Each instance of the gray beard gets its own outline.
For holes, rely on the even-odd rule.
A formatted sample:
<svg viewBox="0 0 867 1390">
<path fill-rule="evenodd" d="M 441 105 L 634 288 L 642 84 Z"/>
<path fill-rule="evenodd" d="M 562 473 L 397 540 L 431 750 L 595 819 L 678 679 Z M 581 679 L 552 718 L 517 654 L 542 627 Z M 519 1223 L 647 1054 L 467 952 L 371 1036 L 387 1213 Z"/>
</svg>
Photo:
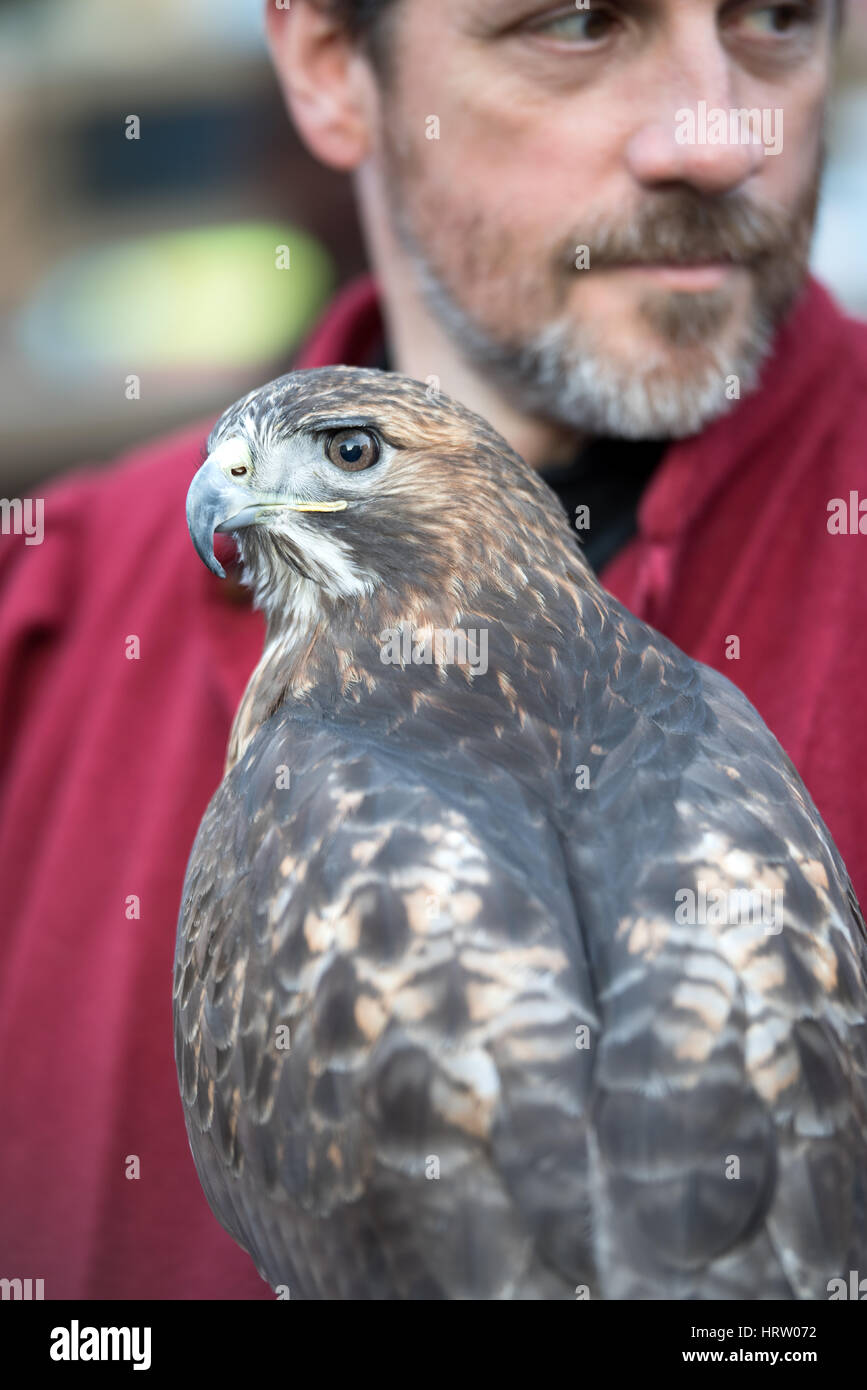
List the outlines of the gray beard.
<svg viewBox="0 0 867 1390">
<path fill-rule="evenodd" d="M 717 292 L 690 295 L 690 305 L 695 314 L 696 341 L 701 343 L 701 357 L 689 375 L 674 376 L 667 368 L 667 356 L 663 348 L 647 356 L 641 373 L 617 363 L 603 352 L 592 328 L 566 316 L 552 322 L 524 344 L 498 342 L 456 302 L 400 216 L 398 234 L 410 258 L 427 308 L 469 362 L 524 411 L 582 433 L 628 439 L 678 438 L 694 434 L 736 405 L 738 397 L 756 388 L 762 367 L 772 350 L 778 318 L 757 305 L 746 338 L 735 347 L 719 347 L 701 336 L 701 300 L 705 302 L 709 326 L 717 316 Z"/>
</svg>

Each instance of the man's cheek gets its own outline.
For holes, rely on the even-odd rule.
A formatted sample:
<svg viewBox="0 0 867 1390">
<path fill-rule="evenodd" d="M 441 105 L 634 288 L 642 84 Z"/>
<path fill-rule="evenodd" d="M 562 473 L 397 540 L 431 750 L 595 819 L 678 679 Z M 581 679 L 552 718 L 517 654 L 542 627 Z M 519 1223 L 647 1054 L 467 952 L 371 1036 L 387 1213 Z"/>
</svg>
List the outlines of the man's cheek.
<svg viewBox="0 0 867 1390">
<path fill-rule="evenodd" d="M 814 177 L 814 171 L 820 154 L 821 133 L 810 121 L 792 121 L 784 111 L 779 154 L 767 154 L 760 172 L 759 184 L 762 197 L 771 199 L 783 208 L 793 209 L 804 196 Z"/>
</svg>

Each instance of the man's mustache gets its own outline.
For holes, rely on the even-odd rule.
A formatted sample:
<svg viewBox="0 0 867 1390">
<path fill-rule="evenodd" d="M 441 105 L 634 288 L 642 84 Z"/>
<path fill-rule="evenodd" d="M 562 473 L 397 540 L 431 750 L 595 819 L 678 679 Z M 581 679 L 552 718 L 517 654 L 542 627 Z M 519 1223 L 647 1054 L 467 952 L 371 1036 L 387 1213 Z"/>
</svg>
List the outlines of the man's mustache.
<svg viewBox="0 0 867 1390">
<path fill-rule="evenodd" d="M 759 205 L 744 196 L 709 199 L 685 189 L 657 195 L 634 212 L 618 218 L 616 225 L 609 219 L 584 226 L 580 234 L 563 249 L 563 264 L 574 269 L 579 246 L 588 247 L 587 269 L 665 263 L 679 265 L 723 261 L 749 265 L 768 258 L 792 253 L 797 231 L 809 232 L 814 210 L 814 198 L 805 199 L 803 207 L 786 211 Z"/>
</svg>

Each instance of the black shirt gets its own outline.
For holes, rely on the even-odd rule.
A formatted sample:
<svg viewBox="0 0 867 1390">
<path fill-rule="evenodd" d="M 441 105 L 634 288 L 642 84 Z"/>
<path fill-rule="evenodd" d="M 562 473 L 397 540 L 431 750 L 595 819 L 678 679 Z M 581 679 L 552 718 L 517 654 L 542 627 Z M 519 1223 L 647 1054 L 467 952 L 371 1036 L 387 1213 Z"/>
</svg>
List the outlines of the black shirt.
<svg viewBox="0 0 867 1390">
<path fill-rule="evenodd" d="M 540 471 L 540 475 L 558 496 L 583 544 L 583 551 L 591 567 L 598 573 L 626 544 L 636 532 L 638 503 L 664 453 L 667 442 L 656 440 L 621 440 L 598 437 L 581 448 L 572 464 L 564 468 Z"/>
</svg>

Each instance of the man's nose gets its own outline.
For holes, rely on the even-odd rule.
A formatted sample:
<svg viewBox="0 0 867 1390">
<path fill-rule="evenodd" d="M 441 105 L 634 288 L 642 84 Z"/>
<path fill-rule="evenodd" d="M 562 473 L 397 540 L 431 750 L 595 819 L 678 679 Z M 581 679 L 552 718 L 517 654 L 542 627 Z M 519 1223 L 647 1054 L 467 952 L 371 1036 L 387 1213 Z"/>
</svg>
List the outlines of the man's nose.
<svg viewBox="0 0 867 1390">
<path fill-rule="evenodd" d="M 627 149 L 627 164 L 637 181 L 647 186 L 676 183 L 687 184 L 708 195 L 722 194 L 738 187 L 756 173 L 765 158 L 763 145 L 752 141 L 720 144 L 677 142 L 676 133 L 678 128 L 684 129 L 684 123 L 678 124 L 673 113 L 671 123 L 659 121 L 645 125 L 632 136 Z M 696 110 L 695 121 L 700 135 L 701 120 Z M 729 107 L 725 107 L 726 126 L 729 130 Z M 715 108 L 707 107 L 708 114 Z"/>
<path fill-rule="evenodd" d="M 743 83 L 734 79 L 728 56 L 721 47 L 717 36 L 713 32 L 669 52 L 666 70 L 672 76 L 669 83 L 659 73 L 655 97 L 644 118 L 636 125 L 626 145 L 626 162 L 634 178 L 643 185 L 688 184 L 707 195 L 722 194 L 739 187 L 761 168 L 766 157 L 761 139 L 761 109 L 757 133 L 748 121 L 744 131 L 739 114 L 732 119 L 731 113 L 755 108 L 755 103 L 744 99 Z M 718 112 L 725 113 L 725 140 L 715 144 L 708 140 L 711 119 L 722 125 Z"/>
</svg>

